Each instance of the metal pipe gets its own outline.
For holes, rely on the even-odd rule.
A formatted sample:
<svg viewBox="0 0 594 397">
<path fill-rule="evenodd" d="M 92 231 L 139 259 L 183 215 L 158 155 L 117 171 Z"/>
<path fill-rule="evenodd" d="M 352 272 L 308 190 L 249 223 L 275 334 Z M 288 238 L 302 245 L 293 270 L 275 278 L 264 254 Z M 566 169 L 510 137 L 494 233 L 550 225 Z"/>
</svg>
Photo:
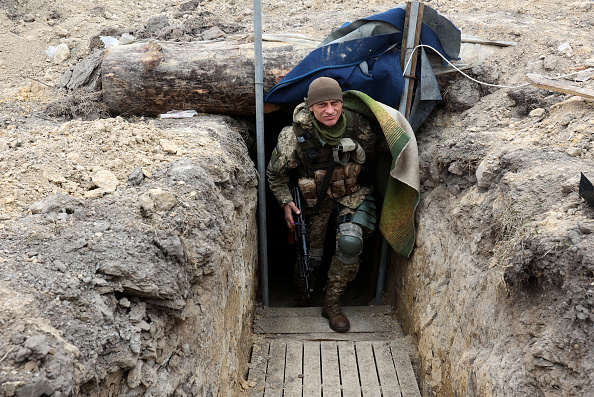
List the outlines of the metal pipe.
<svg viewBox="0 0 594 397">
<path fill-rule="evenodd" d="M 377 280 L 376 289 L 375 306 L 379 306 L 381 304 L 381 300 L 384 289 L 384 285 L 385 281 L 386 271 L 389 259 L 389 244 L 385 238 L 382 238 L 382 244 L 380 254 L 380 262 L 378 272 L 378 276 Z"/>
<path fill-rule="evenodd" d="M 263 306 L 269 306 L 268 271 L 267 242 L 266 200 L 265 175 L 265 156 L 264 133 L 264 114 L 263 91 L 263 67 L 262 44 L 262 25 L 261 0 L 253 0 L 254 16 L 254 47 L 255 69 L 255 89 L 256 111 L 256 130 L 257 152 L 258 188 L 259 233 L 259 252 L 261 276 L 262 302 Z"/>
</svg>

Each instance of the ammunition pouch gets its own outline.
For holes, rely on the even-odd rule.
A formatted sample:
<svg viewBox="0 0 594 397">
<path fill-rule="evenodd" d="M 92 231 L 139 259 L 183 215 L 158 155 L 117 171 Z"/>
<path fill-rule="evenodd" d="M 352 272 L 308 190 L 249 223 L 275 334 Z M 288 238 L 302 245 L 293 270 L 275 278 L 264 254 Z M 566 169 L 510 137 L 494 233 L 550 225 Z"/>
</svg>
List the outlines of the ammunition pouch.
<svg viewBox="0 0 594 397">
<path fill-rule="evenodd" d="M 335 199 L 357 192 L 360 188 L 358 181 L 358 176 L 361 171 L 361 165 L 356 163 L 348 163 L 345 165 L 336 165 L 332 175 L 330 186 L 326 194 L 326 198 Z M 298 185 L 300 190 L 306 203 L 306 207 L 312 207 L 316 204 L 326 174 L 326 170 L 316 170 L 314 173 L 314 178 L 299 178 Z"/>
<path fill-rule="evenodd" d="M 375 200 L 373 196 L 367 195 L 362 203 L 358 206 L 353 214 L 348 214 L 338 217 L 338 224 L 347 223 L 353 223 L 359 225 L 369 232 L 373 231 L 377 222 L 376 207 Z"/>
</svg>

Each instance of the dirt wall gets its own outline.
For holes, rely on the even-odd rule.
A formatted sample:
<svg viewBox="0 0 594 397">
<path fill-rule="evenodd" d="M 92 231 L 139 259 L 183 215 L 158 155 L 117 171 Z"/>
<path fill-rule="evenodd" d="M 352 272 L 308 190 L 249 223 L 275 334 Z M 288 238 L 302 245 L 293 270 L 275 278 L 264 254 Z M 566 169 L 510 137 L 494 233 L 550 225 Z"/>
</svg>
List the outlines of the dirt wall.
<svg viewBox="0 0 594 397">
<path fill-rule="evenodd" d="M 249 352 L 256 279 L 257 244 L 255 171 L 240 133 L 241 127 L 231 119 L 218 116 L 198 116 L 193 119 L 129 123 L 119 118 L 89 122 L 73 121 L 57 126 L 40 126 L 31 130 L 18 129 L 0 130 L 4 175 L 10 171 L 13 182 L 12 199 L 0 228 L 0 372 L 2 396 L 84 395 L 93 396 L 203 396 L 232 395 L 238 377 L 245 373 Z M 38 195 L 46 198 L 36 202 L 27 201 Z"/>
<path fill-rule="evenodd" d="M 463 113 L 449 113 L 445 107 L 437 111 L 419 135 L 423 190 L 419 207 L 417 243 L 411 259 L 392 258 L 389 289 L 404 329 L 417 340 L 421 363 L 420 378 L 426 396 L 582 396 L 594 393 L 592 370 L 594 365 L 592 315 L 594 300 L 594 211 L 578 194 L 580 172 L 594 176 L 591 165 L 594 154 L 594 103 L 578 98 L 550 96 L 529 90 L 521 96 L 500 91 L 485 96 L 471 109 Z M 536 110 L 523 118 L 512 114 L 522 105 L 520 97 L 533 99 Z"/>
</svg>

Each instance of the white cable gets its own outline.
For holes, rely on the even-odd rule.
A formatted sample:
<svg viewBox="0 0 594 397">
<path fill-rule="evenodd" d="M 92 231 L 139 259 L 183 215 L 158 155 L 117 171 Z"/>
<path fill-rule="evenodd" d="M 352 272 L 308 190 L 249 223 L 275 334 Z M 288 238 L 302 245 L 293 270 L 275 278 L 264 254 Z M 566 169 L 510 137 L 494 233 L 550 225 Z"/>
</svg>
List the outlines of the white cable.
<svg viewBox="0 0 594 397">
<path fill-rule="evenodd" d="M 524 87 L 530 85 L 530 83 L 526 83 L 521 85 L 515 86 L 510 86 L 494 84 L 479 81 L 471 77 L 465 73 L 453 64 L 447 59 L 438 51 L 434 48 L 428 45 L 420 44 L 414 48 L 410 57 L 408 61 L 405 66 L 404 70 L 406 70 L 409 66 L 413 56 L 416 50 L 420 47 L 426 47 L 431 49 L 447 62 L 451 66 L 455 69 L 460 73 L 469 79 L 479 84 L 493 87 L 504 88 L 512 88 L 512 89 Z M 581 72 L 575 72 L 573 73 L 551 78 L 554 79 L 558 79 L 566 77 L 580 73 Z M 403 71 L 403 76 L 405 74 Z"/>
<path fill-rule="evenodd" d="M 453 64 L 447 59 L 438 51 L 434 48 L 428 45 L 420 44 L 414 48 L 410 57 L 406 65 L 405 66 L 404 70 L 407 70 L 416 50 L 420 47 L 426 47 L 431 49 L 434 51 L 450 65 L 460 73 L 469 79 L 479 84 L 493 87 L 504 88 L 519 88 L 530 85 L 529 83 L 524 84 L 517 86 L 509 86 L 493 84 L 488 83 L 479 81 L 471 77 L 465 73 Z"/>
</svg>

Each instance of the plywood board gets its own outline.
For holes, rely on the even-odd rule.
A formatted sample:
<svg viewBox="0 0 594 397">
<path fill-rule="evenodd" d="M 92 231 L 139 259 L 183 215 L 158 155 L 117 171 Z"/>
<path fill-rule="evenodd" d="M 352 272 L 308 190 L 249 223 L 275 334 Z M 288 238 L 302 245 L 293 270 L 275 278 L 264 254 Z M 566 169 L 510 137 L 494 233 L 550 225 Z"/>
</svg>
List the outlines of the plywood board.
<svg viewBox="0 0 594 397">
<path fill-rule="evenodd" d="M 321 363 L 321 350 L 319 342 L 312 342 L 303 344 L 303 395 L 310 397 L 322 397 Z"/>
</svg>

